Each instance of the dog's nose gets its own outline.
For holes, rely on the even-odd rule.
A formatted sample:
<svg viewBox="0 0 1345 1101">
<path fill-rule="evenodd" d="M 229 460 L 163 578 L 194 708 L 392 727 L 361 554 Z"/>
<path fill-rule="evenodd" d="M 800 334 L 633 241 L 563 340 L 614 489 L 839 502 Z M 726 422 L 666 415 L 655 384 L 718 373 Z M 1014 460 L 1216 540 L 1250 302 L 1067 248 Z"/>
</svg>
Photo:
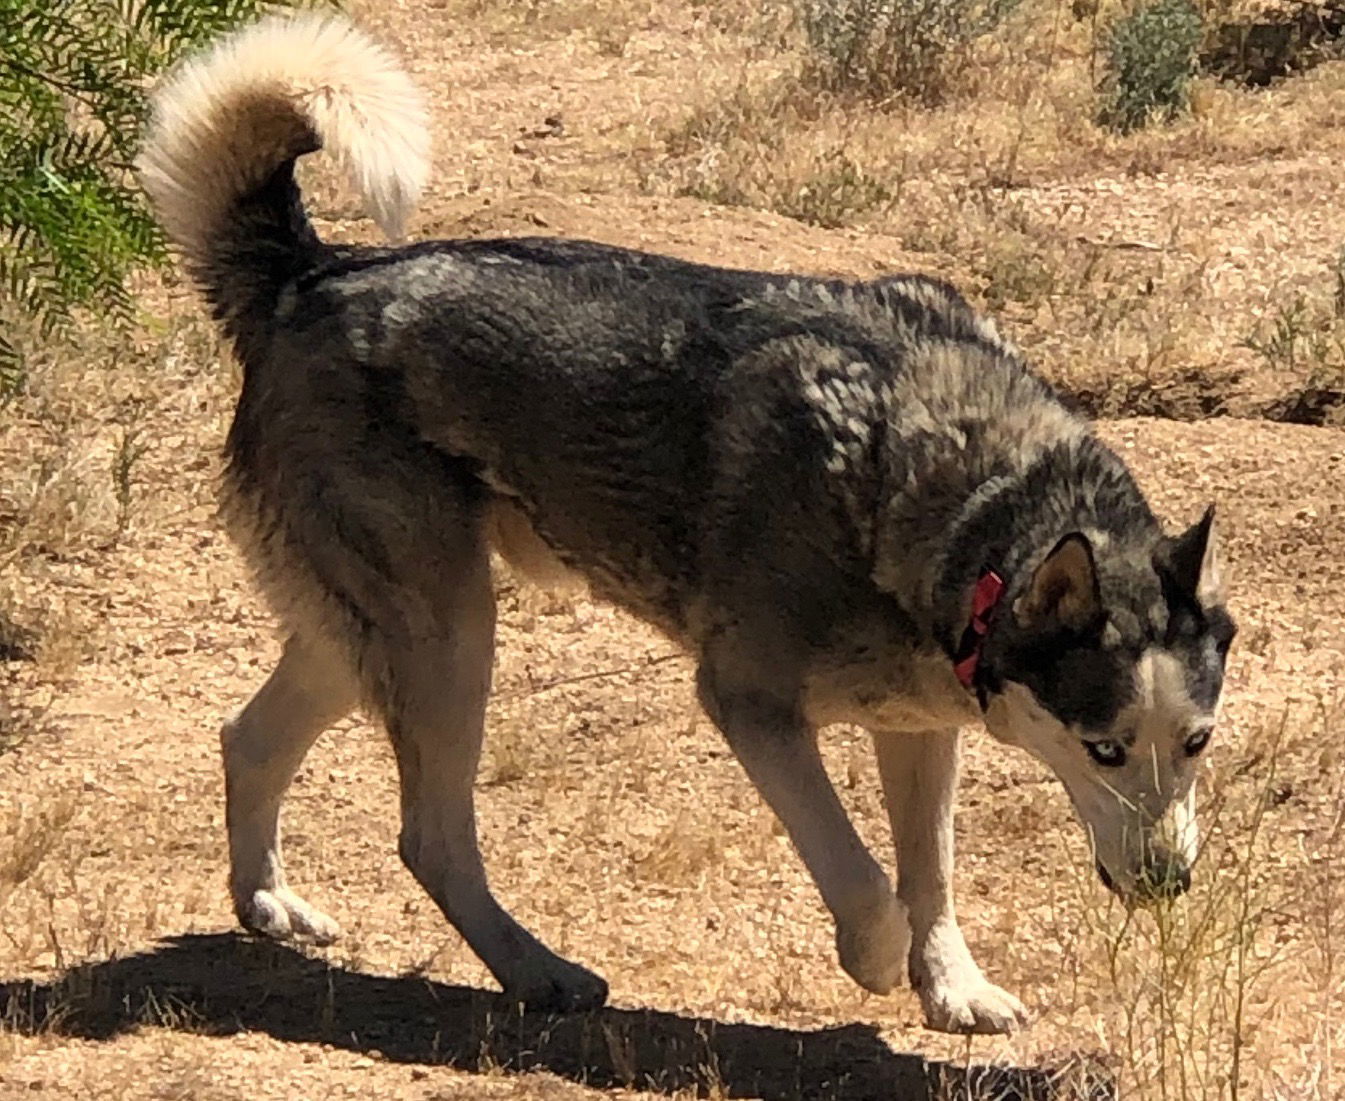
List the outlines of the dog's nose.
<svg viewBox="0 0 1345 1101">
<path fill-rule="evenodd" d="M 1167 848 L 1155 845 L 1151 847 L 1145 858 L 1140 877 L 1140 891 L 1149 898 L 1155 900 L 1175 898 L 1187 892 L 1191 885 L 1191 875 L 1189 866 L 1183 857 Z"/>
<path fill-rule="evenodd" d="M 1159 845 L 1151 846 L 1133 886 L 1127 889 L 1119 885 L 1100 861 L 1096 863 L 1096 869 L 1101 880 L 1107 888 L 1117 894 L 1129 897 L 1136 902 L 1152 902 L 1175 898 L 1187 892 L 1191 884 L 1191 874 L 1188 864 L 1180 855 Z"/>
</svg>

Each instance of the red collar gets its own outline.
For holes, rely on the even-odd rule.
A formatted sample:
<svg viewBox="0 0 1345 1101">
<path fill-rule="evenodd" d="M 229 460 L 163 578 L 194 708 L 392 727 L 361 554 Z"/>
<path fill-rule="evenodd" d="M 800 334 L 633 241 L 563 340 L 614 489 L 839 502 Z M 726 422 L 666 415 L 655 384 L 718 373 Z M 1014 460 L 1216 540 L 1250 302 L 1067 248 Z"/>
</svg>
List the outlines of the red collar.
<svg viewBox="0 0 1345 1101">
<path fill-rule="evenodd" d="M 971 616 L 961 638 L 958 649 L 954 657 L 954 671 L 960 683 L 968 689 L 973 688 L 983 643 L 1004 590 L 1004 582 L 996 572 L 987 568 L 981 574 L 973 591 Z"/>
</svg>

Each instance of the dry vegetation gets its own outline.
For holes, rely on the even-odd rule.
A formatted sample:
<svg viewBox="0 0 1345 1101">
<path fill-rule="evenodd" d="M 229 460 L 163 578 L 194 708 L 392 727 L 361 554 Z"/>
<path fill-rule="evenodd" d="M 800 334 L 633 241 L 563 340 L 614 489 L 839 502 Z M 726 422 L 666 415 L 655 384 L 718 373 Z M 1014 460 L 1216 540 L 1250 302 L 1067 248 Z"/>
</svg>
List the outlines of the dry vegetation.
<svg viewBox="0 0 1345 1101">
<path fill-rule="evenodd" d="M 367 19 L 403 48 L 436 101 L 437 179 L 416 228 L 421 234 L 566 233 L 734 264 L 865 276 L 908 267 L 948 276 L 993 309 L 1042 369 L 1096 413 L 1174 525 L 1212 496 L 1223 506 L 1240 621 L 1224 722 L 1203 783 L 1208 838 L 1192 896 L 1159 915 L 1127 915 L 1097 886 L 1062 794 L 1034 764 L 971 738 L 959 829 L 959 893 L 967 934 L 988 971 L 1038 1009 L 1038 1025 L 1014 1039 L 959 1040 L 923 1032 L 913 995 L 864 996 L 835 968 L 825 916 L 789 847 L 692 701 L 687 666 L 661 639 L 604 606 L 521 591 L 501 577 L 502 646 L 480 795 L 488 862 L 505 901 L 547 940 L 608 975 L 617 1008 L 574 1020 L 516 1018 L 494 1002 L 486 975 L 396 862 L 393 768 L 377 734 L 353 719 L 320 741 L 293 790 L 286 843 L 295 884 L 344 922 L 347 938 L 322 954 L 261 945 L 229 935 L 216 724 L 259 683 L 276 652 L 270 624 L 211 516 L 216 457 L 237 380 L 189 294 L 172 281 L 144 285 L 142 323 L 130 338 L 87 324 L 76 347 L 50 349 L 0 416 L 0 1096 L 177 1099 L 364 1096 L 424 1099 L 629 1096 L 857 1099 L 920 1096 L 927 1082 L 950 1096 L 1090 1096 L 1112 1075 L 1126 1097 L 1338 1099 L 1345 1096 L 1345 564 L 1345 441 L 1338 426 L 1345 360 L 1344 63 L 1331 63 L 1258 91 L 1198 80 L 1190 118 L 1120 138 L 1095 127 L 1096 40 L 1111 3 L 1022 0 L 998 33 L 960 52 L 936 107 L 895 96 L 879 107 L 807 81 L 809 57 L 786 26 L 746 5 L 692 0 L 406 0 L 364 6 Z M 860 732 L 827 733 L 828 763 L 864 835 L 886 848 L 878 786 Z M 368 240 L 373 228 L 320 167 L 311 179 L 323 233 Z"/>
</svg>

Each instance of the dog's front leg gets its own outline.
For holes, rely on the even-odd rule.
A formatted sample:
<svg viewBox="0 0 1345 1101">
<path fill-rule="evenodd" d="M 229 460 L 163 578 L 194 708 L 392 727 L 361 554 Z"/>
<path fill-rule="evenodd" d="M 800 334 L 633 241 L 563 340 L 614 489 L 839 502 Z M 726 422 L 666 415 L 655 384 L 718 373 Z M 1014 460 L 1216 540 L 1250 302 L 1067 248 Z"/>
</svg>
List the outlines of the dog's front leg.
<svg viewBox="0 0 1345 1101">
<path fill-rule="evenodd" d="M 1027 1012 L 1017 998 L 987 981 L 971 955 L 956 919 L 953 892 L 953 815 L 958 775 L 959 733 L 942 731 L 922 734 L 874 733 L 874 742 L 897 853 L 898 895 L 908 911 L 912 934 L 910 957 L 910 977 L 920 996 L 928 1026 L 946 1032 L 1006 1033 L 1027 1023 Z"/>
<path fill-rule="evenodd" d="M 237 916 L 245 927 L 276 939 L 305 938 L 324 944 L 334 941 L 341 933 L 336 922 L 289 889 L 283 868 L 279 822 L 282 799 L 309 748 L 321 731 L 353 709 L 357 700 L 356 677 L 335 649 L 324 640 L 297 633 L 287 642 L 281 661 L 267 681 L 242 710 L 221 731 L 226 797 L 225 815 L 230 853 L 230 884 Z"/>
<path fill-rule="evenodd" d="M 842 967 L 861 986 L 880 995 L 888 992 L 901 980 L 909 943 L 907 920 L 886 876 L 857 835 L 832 787 L 818 752 L 815 734 L 802 720 L 795 697 L 767 684 L 783 682 L 777 669 L 772 677 L 744 677 L 740 669 L 726 676 L 723 669 L 702 665 L 697 678 L 701 702 L 726 738 L 754 785 L 784 826 L 835 919 L 837 950 Z"/>
</svg>

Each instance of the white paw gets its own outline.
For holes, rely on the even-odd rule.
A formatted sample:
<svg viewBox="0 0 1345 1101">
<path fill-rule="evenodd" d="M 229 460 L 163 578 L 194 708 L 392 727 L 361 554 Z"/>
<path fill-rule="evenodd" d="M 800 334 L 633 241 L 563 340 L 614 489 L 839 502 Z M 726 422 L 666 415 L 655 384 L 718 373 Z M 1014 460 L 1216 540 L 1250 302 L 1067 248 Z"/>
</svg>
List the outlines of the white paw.
<svg viewBox="0 0 1345 1101">
<path fill-rule="evenodd" d="M 887 994 L 905 979 L 910 940 L 910 930 L 905 907 L 889 890 L 885 891 L 859 916 L 837 924 L 836 945 L 841 967 L 863 988 L 879 995 Z"/>
<path fill-rule="evenodd" d="M 927 1026 L 935 1030 L 953 1033 L 999 1034 L 1012 1032 L 1027 1026 L 1030 1020 L 1029 1012 L 1015 996 L 978 976 L 957 983 L 947 981 L 920 986 L 919 991 Z"/>
<path fill-rule="evenodd" d="M 242 926 L 254 932 L 278 940 L 305 940 L 321 945 L 331 944 L 340 937 L 340 927 L 334 920 L 305 901 L 287 888 L 277 888 L 273 890 L 260 889 L 236 901 L 236 911 Z"/>
</svg>

